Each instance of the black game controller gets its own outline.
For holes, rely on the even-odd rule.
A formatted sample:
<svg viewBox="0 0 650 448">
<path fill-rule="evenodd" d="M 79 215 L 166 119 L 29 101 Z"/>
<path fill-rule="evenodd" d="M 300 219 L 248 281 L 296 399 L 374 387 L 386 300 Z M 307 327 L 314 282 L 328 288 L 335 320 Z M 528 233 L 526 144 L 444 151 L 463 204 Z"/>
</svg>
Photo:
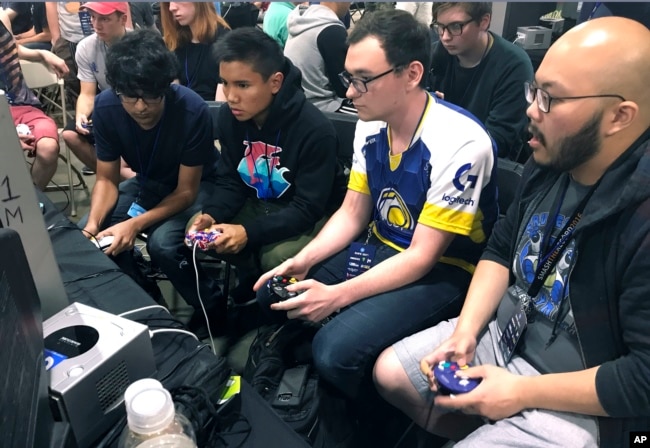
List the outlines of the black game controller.
<svg viewBox="0 0 650 448">
<path fill-rule="evenodd" d="M 287 276 L 277 275 L 271 278 L 267 283 L 267 287 L 270 293 L 278 297 L 280 302 L 294 297 L 300 294 L 302 292 L 291 292 L 286 290 L 286 287 L 299 281 L 296 278 Z"/>
<path fill-rule="evenodd" d="M 479 385 L 482 379 L 480 378 L 469 378 L 462 375 L 462 371 L 470 367 L 470 365 L 459 366 L 456 362 L 446 361 L 441 361 L 434 369 L 433 373 L 439 385 L 439 393 L 444 395 L 468 393 Z"/>
</svg>

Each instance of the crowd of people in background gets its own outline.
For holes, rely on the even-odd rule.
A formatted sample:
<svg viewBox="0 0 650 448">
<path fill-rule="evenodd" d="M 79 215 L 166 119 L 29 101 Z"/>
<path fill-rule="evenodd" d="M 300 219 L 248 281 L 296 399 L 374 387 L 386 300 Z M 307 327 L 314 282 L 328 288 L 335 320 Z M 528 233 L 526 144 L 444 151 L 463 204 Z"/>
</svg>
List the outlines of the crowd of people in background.
<svg viewBox="0 0 650 448">
<path fill-rule="evenodd" d="M 458 446 L 504 446 L 516 439 L 517 446 L 620 446 L 630 431 L 650 428 L 649 297 L 650 291 L 650 94 L 640 73 L 650 72 L 650 39 L 646 3 L 633 11 L 613 3 L 597 4 L 550 47 L 536 73 L 526 51 L 491 31 L 492 3 L 373 3 L 325 2 L 137 2 L 2 2 L 0 13 L 0 79 L 36 188 L 44 189 L 55 174 L 60 146 L 57 125 L 25 82 L 19 59 L 43 63 L 65 79 L 75 117 L 62 132 L 62 139 L 96 179 L 88 214 L 78 224 L 89 238 L 114 237 L 106 253 L 159 303 L 165 302 L 155 282 L 141 271 L 133 246 L 145 235 L 150 259 L 194 310 L 187 327 L 202 338 L 227 332 L 229 307 L 260 306 L 267 323 L 299 319 L 320 325 L 312 345 L 314 365 L 322 381 L 358 415 L 384 399 L 425 430 L 458 441 Z M 220 235 L 206 247 L 208 254 L 235 267 L 237 282 L 227 298 L 218 282 L 194 263 L 186 233 L 212 230 Z M 432 372 L 445 360 L 474 365 L 463 374 L 483 381 L 467 395 L 443 396 Z M 527 162 L 514 201 L 506 211 L 498 209 L 497 166 L 505 158 Z M 357 116 L 353 163 L 346 174 L 339 152 L 340 140 L 327 114 Z M 270 300 L 264 285 L 278 274 L 298 280 L 287 288 L 297 296 L 281 302 Z M 503 334 L 522 335 L 508 347 Z M 222 104 L 213 118 L 207 104 Z M 360 446 L 352 433 L 348 446 Z"/>
</svg>

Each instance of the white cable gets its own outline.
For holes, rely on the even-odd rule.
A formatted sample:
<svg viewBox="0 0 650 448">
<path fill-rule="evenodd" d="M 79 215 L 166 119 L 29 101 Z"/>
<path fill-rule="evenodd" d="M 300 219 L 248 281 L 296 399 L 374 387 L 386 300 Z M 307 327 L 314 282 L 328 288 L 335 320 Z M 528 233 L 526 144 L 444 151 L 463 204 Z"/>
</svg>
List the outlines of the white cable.
<svg viewBox="0 0 650 448">
<path fill-rule="evenodd" d="M 180 329 L 165 328 L 163 329 L 150 330 L 150 334 L 152 338 L 155 334 L 162 333 L 179 333 L 184 334 L 190 336 L 196 340 L 200 342 L 195 334 L 189 331 Z"/>
<path fill-rule="evenodd" d="M 159 308 L 165 311 L 169 314 L 171 315 L 170 311 L 166 308 L 160 305 L 152 305 L 144 307 L 133 310 L 127 311 L 118 315 L 119 317 L 123 317 L 127 315 L 137 313 L 135 312 L 143 311 L 149 309 L 154 309 Z"/>
<path fill-rule="evenodd" d="M 209 319 L 203 302 L 200 294 L 199 281 L 199 275 L 197 266 L 196 253 L 196 249 L 199 241 L 195 241 L 193 247 L 192 253 L 192 257 L 193 265 L 195 273 L 196 286 L 197 296 L 206 321 L 207 329 L 211 344 L 212 348 L 214 354 L 217 355 L 213 337 L 211 332 Z"/>
<path fill-rule="evenodd" d="M 225 19 L 227 15 L 230 11 L 231 7 L 232 9 L 232 4 L 230 4 L 229 3 L 228 8 L 224 14 L 222 16 L 223 19 Z"/>
</svg>

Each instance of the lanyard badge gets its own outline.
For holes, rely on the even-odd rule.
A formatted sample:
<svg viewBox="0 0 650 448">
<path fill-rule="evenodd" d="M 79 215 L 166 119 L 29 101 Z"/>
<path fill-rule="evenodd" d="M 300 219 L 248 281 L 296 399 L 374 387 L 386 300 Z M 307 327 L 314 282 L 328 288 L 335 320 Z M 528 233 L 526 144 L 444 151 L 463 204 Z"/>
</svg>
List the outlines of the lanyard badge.
<svg viewBox="0 0 650 448">
<path fill-rule="evenodd" d="M 499 339 L 498 345 L 506 365 L 508 364 L 527 326 L 527 319 L 524 304 L 518 300 L 515 310 L 506 325 Z"/>
<path fill-rule="evenodd" d="M 369 270 L 372 266 L 376 251 L 376 246 L 368 243 L 373 229 L 368 229 L 368 236 L 365 243 L 353 242 L 350 246 L 348 252 L 348 256 L 346 268 L 346 280 L 353 278 Z"/>
</svg>

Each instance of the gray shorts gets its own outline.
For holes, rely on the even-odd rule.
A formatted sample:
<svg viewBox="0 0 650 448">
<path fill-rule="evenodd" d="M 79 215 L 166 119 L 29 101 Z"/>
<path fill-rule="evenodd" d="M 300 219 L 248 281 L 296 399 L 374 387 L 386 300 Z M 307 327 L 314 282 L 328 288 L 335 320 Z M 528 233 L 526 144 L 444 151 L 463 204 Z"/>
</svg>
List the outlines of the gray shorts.
<svg viewBox="0 0 650 448">
<path fill-rule="evenodd" d="M 577 448 L 598 446 L 598 426 L 596 417 L 570 413 L 536 409 L 524 411 L 508 418 L 484 425 L 453 446 L 462 447 L 537 447 L 541 448 L 556 447 L 568 447 Z M 432 400 L 434 394 L 430 391 L 427 379 L 420 369 L 420 360 L 452 335 L 458 319 L 452 319 L 399 341 L 393 347 L 402 365 L 415 388 L 426 401 Z M 498 346 L 499 331 L 496 321 L 492 320 L 485 331 L 479 336 L 473 365 L 490 364 L 502 367 L 515 374 L 528 376 L 539 375 L 538 371 L 518 355 L 514 355 L 506 367 Z"/>
</svg>

